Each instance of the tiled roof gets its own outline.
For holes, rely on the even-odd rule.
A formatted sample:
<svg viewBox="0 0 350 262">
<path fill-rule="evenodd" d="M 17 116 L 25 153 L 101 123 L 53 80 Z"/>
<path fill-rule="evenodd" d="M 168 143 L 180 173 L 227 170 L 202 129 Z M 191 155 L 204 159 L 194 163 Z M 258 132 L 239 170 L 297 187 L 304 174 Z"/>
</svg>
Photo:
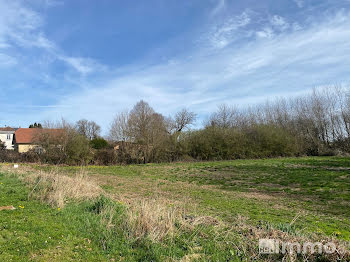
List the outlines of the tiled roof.
<svg viewBox="0 0 350 262">
<path fill-rule="evenodd" d="M 60 137 L 64 135 L 64 130 L 62 129 L 51 129 L 31 128 L 19 128 L 15 133 L 15 139 L 17 144 L 28 144 L 35 143 L 35 140 L 39 138 L 41 134 L 47 134 L 52 135 L 56 138 Z"/>
<path fill-rule="evenodd" d="M 15 128 L 7 127 L 0 127 L 0 131 L 15 131 L 16 129 Z"/>
</svg>

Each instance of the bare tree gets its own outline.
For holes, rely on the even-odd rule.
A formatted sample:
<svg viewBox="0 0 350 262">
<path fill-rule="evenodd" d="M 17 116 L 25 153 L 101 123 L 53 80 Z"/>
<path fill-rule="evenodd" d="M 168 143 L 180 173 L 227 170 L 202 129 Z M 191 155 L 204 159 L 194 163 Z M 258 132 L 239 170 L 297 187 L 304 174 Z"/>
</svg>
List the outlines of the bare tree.
<svg viewBox="0 0 350 262">
<path fill-rule="evenodd" d="M 87 138 L 91 140 L 98 137 L 100 135 L 101 127 L 93 121 L 89 121 L 85 119 L 80 119 L 82 120 L 77 121 L 75 127 L 78 133 L 85 136 Z"/>
<path fill-rule="evenodd" d="M 336 87 L 336 93 L 338 102 L 339 100 L 339 105 L 340 115 L 339 117 L 342 123 L 343 130 L 344 134 L 343 136 L 345 136 L 350 137 L 350 94 L 349 89 L 347 92 L 344 88 L 338 87 Z"/>
<path fill-rule="evenodd" d="M 220 127 L 221 128 L 229 128 L 234 126 L 235 122 L 235 118 L 237 111 L 236 109 L 225 104 L 222 104 L 218 106 L 218 110 L 211 115 L 209 119 L 209 123 L 207 125 Z"/>
<path fill-rule="evenodd" d="M 129 113 L 127 110 L 116 115 L 111 124 L 109 132 L 109 139 L 115 141 L 129 141 L 130 139 L 129 120 Z"/>
<path fill-rule="evenodd" d="M 89 133 L 88 131 L 89 136 L 88 137 L 90 140 L 95 138 L 99 137 L 101 132 L 101 128 L 98 124 L 93 121 L 90 121 L 89 124 Z"/>
<path fill-rule="evenodd" d="M 130 112 L 128 122 L 128 124 L 130 136 L 133 140 L 135 142 L 146 145 L 150 143 L 150 133 L 152 121 L 152 117 L 155 112 L 152 107 L 150 107 L 148 103 L 142 100 L 136 104 Z"/>
<path fill-rule="evenodd" d="M 181 132 L 181 131 L 194 123 L 196 119 L 196 114 L 193 112 L 189 111 L 185 108 L 178 112 L 177 112 L 173 121 L 173 128 L 175 132 Z"/>
<path fill-rule="evenodd" d="M 162 115 L 158 113 L 154 113 L 151 118 L 150 133 L 150 141 L 153 146 L 158 146 L 164 142 L 164 141 L 168 136 L 167 127 L 167 123 L 163 115 Z"/>
<path fill-rule="evenodd" d="M 88 125 L 89 121 L 85 119 L 80 119 L 82 120 L 77 121 L 75 126 L 78 133 L 85 136 L 86 138 L 88 135 Z"/>
<path fill-rule="evenodd" d="M 69 122 L 63 118 L 60 119 L 62 120 L 55 121 L 47 120 L 43 122 L 43 128 L 46 129 L 69 129 L 73 128 L 73 125 Z"/>
</svg>

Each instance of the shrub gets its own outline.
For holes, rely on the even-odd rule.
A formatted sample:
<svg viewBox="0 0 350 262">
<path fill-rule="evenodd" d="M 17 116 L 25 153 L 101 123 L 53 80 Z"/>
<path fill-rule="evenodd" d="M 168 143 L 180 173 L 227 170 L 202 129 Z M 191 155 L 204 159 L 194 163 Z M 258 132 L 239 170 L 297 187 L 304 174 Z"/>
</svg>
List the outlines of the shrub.
<svg viewBox="0 0 350 262">
<path fill-rule="evenodd" d="M 243 129 L 214 127 L 208 127 L 202 130 L 194 131 L 189 133 L 183 142 L 187 148 L 187 153 L 192 157 L 199 160 L 225 160 L 245 158 L 257 158 L 298 155 L 300 152 L 298 140 L 285 130 L 274 126 L 264 125 L 257 125 Z"/>
<path fill-rule="evenodd" d="M 68 136 L 68 140 L 64 151 L 67 157 L 66 163 L 69 164 L 88 164 L 92 159 L 92 153 L 89 142 L 86 137 L 75 132 L 76 131 L 71 131 L 69 135 Z"/>
<path fill-rule="evenodd" d="M 100 138 L 95 138 L 90 141 L 90 143 L 91 147 L 98 150 L 99 149 L 103 149 L 108 147 L 108 143 L 104 138 L 98 137 Z"/>
<path fill-rule="evenodd" d="M 118 162 L 118 156 L 114 149 L 99 149 L 101 150 L 96 150 L 96 152 L 94 154 L 93 163 L 97 165 L 110 165 L 117 164 Z"/>
</svg>

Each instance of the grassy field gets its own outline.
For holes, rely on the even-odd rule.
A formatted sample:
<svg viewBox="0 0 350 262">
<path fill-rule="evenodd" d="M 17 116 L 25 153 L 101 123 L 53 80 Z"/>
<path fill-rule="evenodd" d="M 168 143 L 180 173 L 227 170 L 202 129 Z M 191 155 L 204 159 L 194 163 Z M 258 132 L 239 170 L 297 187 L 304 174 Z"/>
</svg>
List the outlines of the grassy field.
<svg viewBox="0 0 350 262">
<path fill-rule="evenodd" d="M 350 240 L 350 158 L 319 157 L 315 158 L 288 158 L 261 160 L 244 160 L 213 162 L 162 164 L 124 166 L 96 166 L 82 167 L 25 165 L 15 172 L 5 165 L 0 170 L 0 206 L 15 205 L 16 210 L 0 211 L 0 261 L 45 261 L 49 260 L 66 261 L 74 260 L 87 261 L 234 261 L 251 260 L 280 261 L 284 257 L 291 261 L 306 258 L 280 255 L 268 256 L 258 254 L 258 238 L 276 237 L 283 240 L 314 241 L 331 240 L 346 246 Z M 64 206 L 57 201 L 48 201 L 47 193 L 59 189 L 41 183 L 40 176 L 29 182 L 24 177 L 43 172 L 73 178 L 83 172 L 85 180 L 99 187 L 103 196 L 87 199 L 67 196 L 64 200 Z M 310 255 L 309 260 L 336 259 Z"/>
</svg>

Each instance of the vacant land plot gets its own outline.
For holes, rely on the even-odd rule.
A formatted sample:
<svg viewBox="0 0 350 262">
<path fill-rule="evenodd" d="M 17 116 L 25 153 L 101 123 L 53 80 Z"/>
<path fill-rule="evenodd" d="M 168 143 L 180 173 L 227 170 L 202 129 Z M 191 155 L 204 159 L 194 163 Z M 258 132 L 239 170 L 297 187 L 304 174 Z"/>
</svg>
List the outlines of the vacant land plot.
<svg viewBox="0 0 350 262">
<path fill-rule="evenodd" d="M 308 259 L 313 260 L 326 258 L 319 255 L 299 256 L 281 254 L 272 256 L 258 255 L 258 238 L 277 238 L 284 241 L 333 241 L 346 248 L 350 240 L 350 158 L 320 157 L 317 158 L 294 158 L 259 160 L 243 160 L 214 162 L 158 164 L 127 166 L 91 166 L 83 168 L 79 167 L 26 166 L 19 169 L 26 187 L 17 179 L 18 175 L 9 175 L 8 166 L 3 164 L 0 189 L 1 205 L 26 206 L 12 211 L 1 211 L 0 242 L 8 247 L 0 252 L 0 258 L 19 258 L 45 261 L 51 254 L 60 259 L 102 260 L 153 261 L 209 261 L 254 260 Z M 83 171 L 86 181 L 99 187 L 105 198 L 115 202 L 114 210 L 119 210 L 113 218 L 108 219 L 99 213 L 90 212 L 101 199 L 75 200 L 67 197 L 64 208 L 58 210 L 55 202 L 50 202 L 54 208 L 38 202 L 38 198 L 44 203 L 48 203 L 42 192 L 40 198 L 40 176 L 29 184 L 23 177 L 40 172 L 44 172 L 73 178 Z M 96 225 L 102 221 L 108 228 L 108 222 L 115 229 L 111 231 L 96 231 Z M 327 260 L 346 259 L 345 255 L 330 256 Z M 78 223 L 68 222 L 73 216 Z M 46 244 L 42 243 L 43 238 L 47 240 Z M 27 194 L 34 195 L 28 199 Z"/>
</svg>

